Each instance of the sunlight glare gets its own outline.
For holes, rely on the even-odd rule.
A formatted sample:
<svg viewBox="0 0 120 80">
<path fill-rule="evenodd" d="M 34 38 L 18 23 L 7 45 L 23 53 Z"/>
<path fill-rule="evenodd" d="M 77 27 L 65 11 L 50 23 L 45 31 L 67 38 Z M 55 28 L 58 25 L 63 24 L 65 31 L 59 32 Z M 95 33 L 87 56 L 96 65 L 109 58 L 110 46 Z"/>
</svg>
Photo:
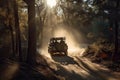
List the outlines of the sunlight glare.
<svg viewBox="0 0 120 80">
<path fill-rule="evenodd" d="M 56 5 L 56 0 L 47 0 L 47 5 L 52 8 L 53 7 Z"/>
</svg>

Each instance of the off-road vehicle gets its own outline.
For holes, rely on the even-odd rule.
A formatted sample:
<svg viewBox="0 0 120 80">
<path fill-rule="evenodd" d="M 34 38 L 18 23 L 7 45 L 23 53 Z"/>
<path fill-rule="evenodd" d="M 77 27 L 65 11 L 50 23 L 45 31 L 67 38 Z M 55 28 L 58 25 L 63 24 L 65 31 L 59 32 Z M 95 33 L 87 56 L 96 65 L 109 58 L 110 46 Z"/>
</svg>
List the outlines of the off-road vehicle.
<svg viewBox="0 0 120 80">
<path fill-rule="evenodd" d="M 67 44 L 65 42 L 66 38 L 65 40 L 65 37 L 53 37 L 52 39 L 51 37 L 48 48 L 48 53 L 50 53 L 50 55 L 59 54 L 66 55 L 67 56 L 68 51 L 67 53 L 68 48 Z"/>
</svg>

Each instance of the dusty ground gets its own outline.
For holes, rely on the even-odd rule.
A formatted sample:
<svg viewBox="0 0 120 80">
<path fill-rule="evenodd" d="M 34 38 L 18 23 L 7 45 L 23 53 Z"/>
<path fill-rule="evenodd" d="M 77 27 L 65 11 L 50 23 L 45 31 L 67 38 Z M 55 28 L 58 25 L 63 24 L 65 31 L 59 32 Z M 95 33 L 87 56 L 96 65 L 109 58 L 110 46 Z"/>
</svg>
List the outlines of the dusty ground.
<svg viewBox="0 0 120 80">
<path fill-rule="evenodd" d="M 43 56 L 47 61 L 47 63 L 44 60 L 40 62 L 45 63 L 43 64 L 33 68 L 29 65 L 24 65 L 20 67 L 18 63 L 11 62 L 7 61 L 8 62 L 1 66 L 0 67 L 1 74 L 0 75 L 0 80 L 32 80 L 59 80 L 58 78 L 60 78 L 60 80 L 116 80 L 120 80 L 120 73 L 111 71 L 105 67 L 101 65 L 90 62 L 89 59 L 82 57 L 78 56 L 81 54 L 77 53 L 75 54 L 77 55 L 67 55 L 69 56 L 57 55 L 51 57 L 47 52 L 47 56 Z M 38 59 L 38 61 L 40 60 L 42 59 Z M 50 68 L 48 66 L 49 64 Z M 48 62 L 48 65 L 45 64 L 47 64 Z M 2 62 L 1 64 L 3 64 Z"/>
<path fill-rule="evenodd" d="M 96 64 L 91 62 L 86 58 L 75 56 L 64 56 L 57 55 L 50 57 L 46 57 L 47 61 L 51 67 L 55 69 L 55 73 L 58 74 L 56 75 L 62 77 L 63 80 L 120 80 L 120 73 L 114 72 L 111 71 L 103 66 Z"/>
</svg>

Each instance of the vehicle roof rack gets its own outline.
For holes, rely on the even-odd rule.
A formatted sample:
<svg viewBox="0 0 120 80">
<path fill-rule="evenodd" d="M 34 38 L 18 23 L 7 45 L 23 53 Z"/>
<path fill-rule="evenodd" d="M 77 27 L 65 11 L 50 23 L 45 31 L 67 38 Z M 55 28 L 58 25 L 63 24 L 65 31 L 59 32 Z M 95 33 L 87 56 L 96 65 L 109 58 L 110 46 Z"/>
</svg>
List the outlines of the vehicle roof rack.
<svg viewBox="0 0 120 80">
<path fill-rule="evenodd" d="M 65 40 L 67 38 L 63 37 L 52 37 L 54 38 L 50 38 L 50 40 Z"/>
</svg>

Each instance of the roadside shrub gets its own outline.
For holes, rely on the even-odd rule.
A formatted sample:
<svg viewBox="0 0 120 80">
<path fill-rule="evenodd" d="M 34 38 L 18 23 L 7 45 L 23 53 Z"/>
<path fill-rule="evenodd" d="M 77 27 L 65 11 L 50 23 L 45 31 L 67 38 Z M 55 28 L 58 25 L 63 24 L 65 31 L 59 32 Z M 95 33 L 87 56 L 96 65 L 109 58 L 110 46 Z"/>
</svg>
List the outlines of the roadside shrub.
<svg viewBox="0 0 120 80">
<path fill-rule="evenodd" d="M 93 58 L 95 59 L 97 58 L 102 59 L 111 59 L 113 52 L 114 54 L 114 50 L 115 46 L 114 48 L 114 43 L 112 43 L 108 40 L 106 39 L 101 38 L 97 39 L 97 41 L 88 46 L 88 47 L 85 52 L 84 55 L 85 56 L 91 58 L 95 57 Z"/>
</svg>

